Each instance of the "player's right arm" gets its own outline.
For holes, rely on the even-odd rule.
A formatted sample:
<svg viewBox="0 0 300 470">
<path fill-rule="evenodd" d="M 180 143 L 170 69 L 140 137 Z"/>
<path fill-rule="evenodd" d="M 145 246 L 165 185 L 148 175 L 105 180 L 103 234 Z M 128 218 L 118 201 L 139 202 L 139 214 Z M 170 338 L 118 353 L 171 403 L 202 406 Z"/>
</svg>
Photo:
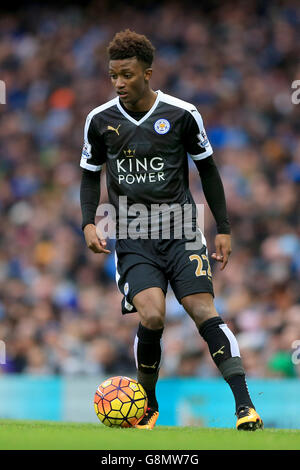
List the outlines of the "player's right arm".
<svg viewBox="0 0 300 470">
<path fill-rule="evenodd" d="M 82 216 L 82 228 L 87 246 L 95 253 L 111 253 L 106 248 L 106 241 L 100 231 L 96 229 L 95 222 L 95 217 L 100 198 L 100 179 L 102 166 L 105 161 L 106 157 L 105 145 L 98 131 L 92 115 L 87 116 L 84 133 L 84 144 L 80 164 L 83 169 L 82 174 L 80 190 L 80 200 Z"/>
</svg>

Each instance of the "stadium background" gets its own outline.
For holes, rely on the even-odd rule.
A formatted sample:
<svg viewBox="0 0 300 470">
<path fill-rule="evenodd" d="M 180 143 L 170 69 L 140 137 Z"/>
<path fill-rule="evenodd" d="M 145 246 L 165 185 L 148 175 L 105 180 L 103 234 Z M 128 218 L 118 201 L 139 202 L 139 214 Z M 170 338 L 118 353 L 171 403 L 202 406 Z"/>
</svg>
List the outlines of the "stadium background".
<svg viewBox="0 0 300 470">
<path fill-rule="evenodd" d="M 79 166 L 85 117 L 90 110 L 114 96 L 107 74 L 106 47 L 115 32 L 128 27 L 148 36 L 157 48 L 152 86 L 194 103 L 202 114 L 224 185 L 232 228 L 233 250 L 227 267 L 223 273 L 211 259 L 217 310 L 237 336 L 248 380 L 291 384 L 300 376 L 300 369 L 294 354 L 293 342 L 300 339 L 300 218 L 299 214 L 300 148 L 300 105 L 291 104 L 292 82 L 300 77 L 299 52 L 300 10 L 295 0 L 271 2 L 257 1 L 199 2 L 126 2 L 93 1 L 84 5 L 74 2 L 38 6 L 34 4 L 0 12 L 0 78 L 6 84 L 6 104 L 0 104 L 0 338 L 6 345 L 6 363 L 0 366 L 2 402 L 7 404 L 14 383 L 25 384 L 28 377 L 42 384 L 51 376 L 53 381 L 98 381 L 108 376 L 122 374 L 135 377 L 133 342 L 138 320 L 134 314 L 121 319 L 120 304 L 121 297 L 116 288 L 114 258 L 94 255 L 86 248 L 80 227 L 79 191 L 81 172 Z M 164 359 L 160 374 L 167 383 L 177 377 L 198 379 L 198 383 L 218 383 L 219 374 L 193 324 L 169 290 L 167 301 L 167 320 L 164 335 Z M 205 203 L 198 172 L 191 161 L 190 170 L 190 187 L 197 203 Z M 215 222 L 206 207 L 204 229 L 210 253 L 214 248 Z M 0 411 L 1 415 L 10 417 L 16 408 L 13 403 Z M 103 179 L 102 201 L 108 199 Z M 259 388 L 254 399 L 260 396 Z"/>
</svg>

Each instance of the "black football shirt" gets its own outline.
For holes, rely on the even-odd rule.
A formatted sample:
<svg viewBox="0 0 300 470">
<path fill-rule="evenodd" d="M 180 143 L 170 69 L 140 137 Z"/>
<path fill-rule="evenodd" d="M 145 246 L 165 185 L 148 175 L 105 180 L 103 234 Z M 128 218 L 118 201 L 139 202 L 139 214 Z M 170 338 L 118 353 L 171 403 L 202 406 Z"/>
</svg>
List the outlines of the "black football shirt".
<svg viewBox="0 0 300 470">
<path fill-rule="evenodd" d="M 107 189 L 110 203 L 114 206 L 118 217 L 119 197 L 126 196 L 128 206 L 135 204 L 143 204 L 149 211 L 152 204 L 190 204 L 195 205 L 193 198 L 189 190 L 188 171 L 188 153 L 193 160 L 199 160 L 212 155 L 213 151 L 205 132 L 202 117 L 194 105 L 164 93 L 158 90 L 156 100 L 151 109 L 138 120 L 127 113 L 117 97 L 91 111 L 87 116 L 84 132 L 84 144 L 80 164 L 82 168 L 95 172 L 99 171 L 106 162 Z"/>
</svg>

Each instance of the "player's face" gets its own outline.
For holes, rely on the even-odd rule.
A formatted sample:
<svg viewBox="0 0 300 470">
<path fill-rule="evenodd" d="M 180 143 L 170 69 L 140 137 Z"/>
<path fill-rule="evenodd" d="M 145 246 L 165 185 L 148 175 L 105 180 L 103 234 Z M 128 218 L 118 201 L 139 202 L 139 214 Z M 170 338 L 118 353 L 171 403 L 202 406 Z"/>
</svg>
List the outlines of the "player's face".
<svg viewBox="0 0 300 470">
<path fill-rule="evenodd" d="M 118 60 L 111 60 L 109 63 L 109 74 L 113 85 L 122 102 L 126 105 L 134 106 L 139 101 L 140 101 L 149 90 L 149 82 L 152 72 L 152 68 L 147 68 L 139 61 L 134 56 L 133 58 Z"/>
</svg>

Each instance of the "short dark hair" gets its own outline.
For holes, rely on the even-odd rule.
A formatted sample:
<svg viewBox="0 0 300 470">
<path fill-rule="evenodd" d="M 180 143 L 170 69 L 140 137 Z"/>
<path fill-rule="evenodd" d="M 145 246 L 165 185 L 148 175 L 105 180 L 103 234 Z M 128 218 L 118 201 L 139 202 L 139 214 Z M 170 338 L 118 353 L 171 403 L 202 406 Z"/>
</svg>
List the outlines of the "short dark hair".
<svg viewBox="0 0 300 470">
<path fill-rule="evenodd" d="M 128 58 L 136 57 L 138 61 L 144 62 L 147 66 L 151 66 L 153 61 L 155 49 L 149 39 L 144 35 L 142 35 L 128 29 L 117 33 L 116 33 L 114 37 L 110 43 L 107 49 L 108 54 L 110 60 L 120 60 Z"/>
</svg>

